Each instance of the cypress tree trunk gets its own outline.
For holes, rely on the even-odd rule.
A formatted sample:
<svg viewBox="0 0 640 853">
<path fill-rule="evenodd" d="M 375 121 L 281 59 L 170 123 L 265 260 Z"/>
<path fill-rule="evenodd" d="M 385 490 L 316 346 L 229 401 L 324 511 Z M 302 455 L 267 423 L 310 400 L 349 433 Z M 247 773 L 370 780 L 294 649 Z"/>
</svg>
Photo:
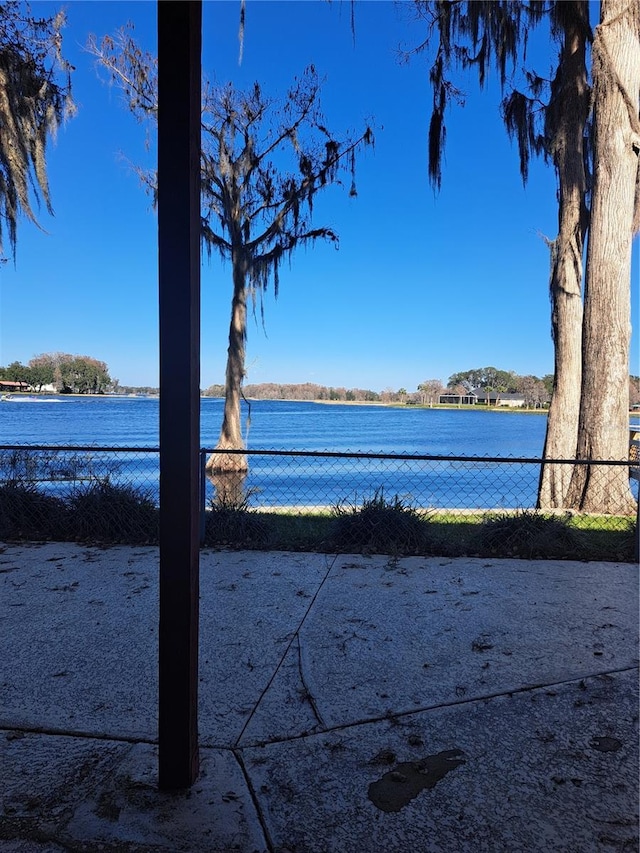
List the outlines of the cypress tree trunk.
<svg viewBox="0 0 640 853">
<path fill-rule="evenodd" d="M 628 459 L 631 249 L 640 134 L 638 118 L 640 82 L 640 0 L 601 0 L 601 24 L 596 28 L 593 47 L 594 113 L 594 182 L 588 245 L 583 330 L 583 368 L 577 453 L 578 459 L 623 460 Z M 567 502 L 569 506 L 586 511 L 608 513 L 631 513 L 635 509 L 626 466 L 615 467 L 577 465 L 572 476 Z"/>
<path fill-rule="evenodd" d="M 232 257 L 234 285 L 227 357 L 224 413 L 220 436 L 215 449 L 221 451 L 230 449 L 239 450 L 245 448 L 241 427 L 241 391 L 245 367 L 245 349 L 247 316 L 246 267 L 241 249 L 235 249 Z M 248 470 L 248 462 L 245 454 L 214 453 L 207 459 L 206 470 L 211 473 L 239 472 Z"/>
<path fill-rule="evenodd" d="M 555 164 L 559 187 L 558 236 L 551 246 L 551 264 L 550 287 L 552 334 L 554 345 L 554 384 L 543 453 L 543 459 L 574 459 L 576 450 L 579 414 L 582 363 L 581 348 L 583 307 L 581 293 L 583 269 L 582 259 L 584 239 L 588 218 L 585 202 L 586 188 L 583 143 L 585 127 L 589 112 L 589 90 L 585 57 L 589 9 L 586 0 L 565 4 L 573 8 L 566 13 L 567 22 L 559 66 L 553 85 L 545 125 L 547 148 Z M 542 466 L 538 496 L 538 507 L 542 509 L 564 507 L 573 466 L 552 464 Z"/>
</svg>

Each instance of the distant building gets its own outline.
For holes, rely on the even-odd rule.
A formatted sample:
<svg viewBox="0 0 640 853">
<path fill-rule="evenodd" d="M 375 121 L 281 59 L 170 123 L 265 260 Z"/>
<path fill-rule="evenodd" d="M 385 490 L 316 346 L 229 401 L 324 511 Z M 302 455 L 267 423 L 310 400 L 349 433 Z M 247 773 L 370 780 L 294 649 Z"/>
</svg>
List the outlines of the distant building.
<svg viewBox="0 0 640 853">
<path fill-rule="evenodd" d="M 0 391 L 7 392 L 12 392 L 27 391 L 30 387 L 28 383 L 24 381 L 15 381 L 0 379 Z"/>
<path fill-rule="evenodd" d="M 476 396 L 478 405 L 501 406 L 516 408 L 523 407 L 525 404 L 524 394 L 520 393 L 504 393 L 491 391 L 487 392 L 485 389 L 477 388 L 472 393 Z"/>
<path fill-rule="evenodd" d="M 505 393 L 490 391 L 480 388 L 476 388 L 465 394 L 446 393 L 439 396 L 439 402 L 442 404 L 465 405 L 483 405 L 492 407 L 501 406 L 516 408 L 524 407 L 525 401 L 523 394 L 519 393 Z"/>
<path fill-rule="evenodd" d="M 462 395 L 463 394 L 446 393 L 439 396 L 439 403 L 442 404 L 465 405 L 475 405 L 478 401 L 476 396 L 472 391 L 468 394 Z"/>
</svg>

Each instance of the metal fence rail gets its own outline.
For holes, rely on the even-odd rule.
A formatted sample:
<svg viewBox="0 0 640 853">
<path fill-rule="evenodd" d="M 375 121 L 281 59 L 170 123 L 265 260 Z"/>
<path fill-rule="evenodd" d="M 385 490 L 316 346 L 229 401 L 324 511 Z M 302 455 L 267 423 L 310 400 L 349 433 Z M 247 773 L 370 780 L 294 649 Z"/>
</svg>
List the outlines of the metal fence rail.
<svg viewBox="0 0 640 853">
<path fill-rule="evenodd" d="M 638 499 L 637 461 L 544 461 L 538 458 L 480 457 L 265 449 L 241 451 L 249 460 L 249 472 L 209 476 L 204 468 L 211 449 L 200 450 L 201 486 L 201 525 L 203 542 L 214 522 L 228 522 L 231 512 L 246 519 L 250 515 L 326 515 L 339 524 L 364 509 L 377 511 L 376 523 L 386 527 L 414 512 L 432 521 L 443 518 L 524 514 L 531 522 L 536 505 L 541 465 L 584 465 L 600 469 L 602 488 L 607 490 L 607 478 L 620 477 L 620 467 L 627 469 L 629 488 L 628 502 L 604 518 L 580 517 L 581 528 L 596 527 L 628 536 L 636 520 L 630 497 Z M 159 484 L 159 449 L 155 447 L 108 447 L 86 446 L 0 445 L 0 539 L 68 539 L 113 542 L 154 542 L 157 538 L 157 511 Z M 218 543 L 231 545 L 244 542 L 243 527 L 231 530 Z M 391 531 L 381 530 L 377 548 L 392 540 Z"/>
<path fill-rule="evenodd" d="M 288 507 L 312 509 L 325 509 L 342 500 L 365 497 L 380 489 L 398 495 L 422 508 L 487 510 L 535 507 L 541 465 L 580 465 L 612 471 L 616 468 L 632 469 L 627 461 L 561 460 L 544 460 L 536 458 L 336 452 L 326 451 L 291 451 L 262 449 L 225 452 L 248 455 L 251 460 L 248 475 L 236 475 L 242 491 L 250 496 L 252 505 L 267 508 Z M 217 493 L 228 493 L 234 480 L 231 475 L 204 474 L 205 497 L 215 498 Z M 202 449 L 201 468 L 204 473 L 204 460 L 211 451 Z M 624 507 L 620 507 L 619 514 L 626 514 Z M 630 486 L 637 499 L 637 490 Z"/>
</svg>

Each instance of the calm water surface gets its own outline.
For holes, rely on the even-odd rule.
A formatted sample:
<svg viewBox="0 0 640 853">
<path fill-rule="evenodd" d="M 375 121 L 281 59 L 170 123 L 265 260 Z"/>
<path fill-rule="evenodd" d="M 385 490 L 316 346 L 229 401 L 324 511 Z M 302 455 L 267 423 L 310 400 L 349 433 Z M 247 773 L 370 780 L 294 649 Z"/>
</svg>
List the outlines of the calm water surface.
<svg viewBox="0 0 640 853">
<path fill-rule="evenodd" d="M 279 450 L 365 452 L 420 455 L 540 459 L 542 454 L 547 416 L 515 412 L 488 412 L 481 409 L 447 410 L 279 401 L 255 401 L 251 403 L 247 446 L 253 450 Z M 540 465 L 475 462 L 389 460 L 255 455 L 250 458 L 250 471 L 242 487 L 250 492 L 253 505 L 325 505 L 370 495 L 382 487 L 387 495 L 398 494 L 426 507 L 490 508 L 535 506 Z M 159 400 L 152 398 L 103 397 L 99 398 L 45 397 L 35 400 L 0 402 L 0 444 L 93 445 L 100 447 L 158 447 L 159 438 Z M 158 497 L 158 454 L 127 452 L 115 455 L 91 451 L 83 456 L 111 466 L 109 476 L 143 488 Z M 214 448 L 222 419 L 223 400 L 207 398 L 201 400 L 201 447 Z M 48 488 L 66 488 L 66 484 L 45 478 Z M 214 483 L 207 482 L 207 496 L 213 496 Z"/>
<path fill-rule="evenodd" d="M 451 456 L 540 458 L 543 447 L 546 419 L 545 415 L 475 410 L 441 410 L 281 401 L 256 401 L 251 404 L 247 446 L 252 449 L 277 450 L 365 452 Z M 388 495 L 398 494 L 424 506 L 457 507 L 534 506 L 539 465 L 511 466 L 489 463 L 418 463 L 397 461 L 251 456 L 249 475 L 242 487 L 250 491 L 254 505 L 328 505 L 372 494 L 382 486 Z M 152 398 L 42 398 L 38 400 L 0 402 L 0 444 L 93 445 L 100 447 L 158 447 L 159 401 Z M 117 458 L 118 477 L 130 484 L 142 486 L 158 496 L 158 454 L 127 454 L 108 455 L 111 465 Z M 201 403 L 201 445 L 209 450 L 215 446 L 222 418 L 223 400 L 206 398 Z M 208 482 L 208 496 L 212 496 L 214 485 Z M 108 458 L 92 452 L 91 458 Z"/>
<path fill-rule="evenodd" d="M 543 448 L 546 416 L 523 413 L 401 408 L 280 401 L 253 401 L 251 405 L 247 445 L 254 449 L 315 450 L 451 455 L 539 457 Z M 0 403 L 0 444 L 95 444 L 101 446 L 158 446 L 159 403 L 155 398 L 103 397 L 99 398 L 43 397 Z M 204 397 L 201 402 L 201 444 L 209 449 L 215 445 L 221 424 L 223 400 Z"/>
</svg>

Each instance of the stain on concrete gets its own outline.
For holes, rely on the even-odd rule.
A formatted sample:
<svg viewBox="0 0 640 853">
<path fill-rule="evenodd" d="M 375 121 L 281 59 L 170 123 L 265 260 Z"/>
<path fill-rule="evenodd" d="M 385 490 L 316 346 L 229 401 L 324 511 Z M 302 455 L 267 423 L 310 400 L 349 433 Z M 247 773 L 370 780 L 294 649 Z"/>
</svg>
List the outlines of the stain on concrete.
<svg viewBox="0 0 640 853">
<path fill-rule="evenodd" d="M 417 761 L 404 762 L 397 764 L 395 768 L 386 773 L 378 780 L 370 784 L 368 790 L 368 797 L 376 807 L 385 812 L 398 812 L 403 808 L 423 790 L 432 788 L 452 770 L 465 763 L 464 754 L 460 749 L 450 749 Z"/>
<path fill-rule="evenodd" d="M 591 745 L 594 749 L 603 752 L 613 752 L 618 750 L 622 747 L 622 743 L 619 739 L 612 737 L 601 736 L 592 738 Z"/>
<path fill-rule="evenodd" d="M 393 751 L 389 749 L 382 749 L 370 760 L 370 764 L 392 765 L 396 763 L 397 757 Z"/>
<path fill-rule="evenodd" d="M 491 638 L 488 634 L 484 633 L 477 638 L 473 641 L 471 647 L 473 652 L 482 652 L 493 649 L 494 645 Z"/>
</svg>

